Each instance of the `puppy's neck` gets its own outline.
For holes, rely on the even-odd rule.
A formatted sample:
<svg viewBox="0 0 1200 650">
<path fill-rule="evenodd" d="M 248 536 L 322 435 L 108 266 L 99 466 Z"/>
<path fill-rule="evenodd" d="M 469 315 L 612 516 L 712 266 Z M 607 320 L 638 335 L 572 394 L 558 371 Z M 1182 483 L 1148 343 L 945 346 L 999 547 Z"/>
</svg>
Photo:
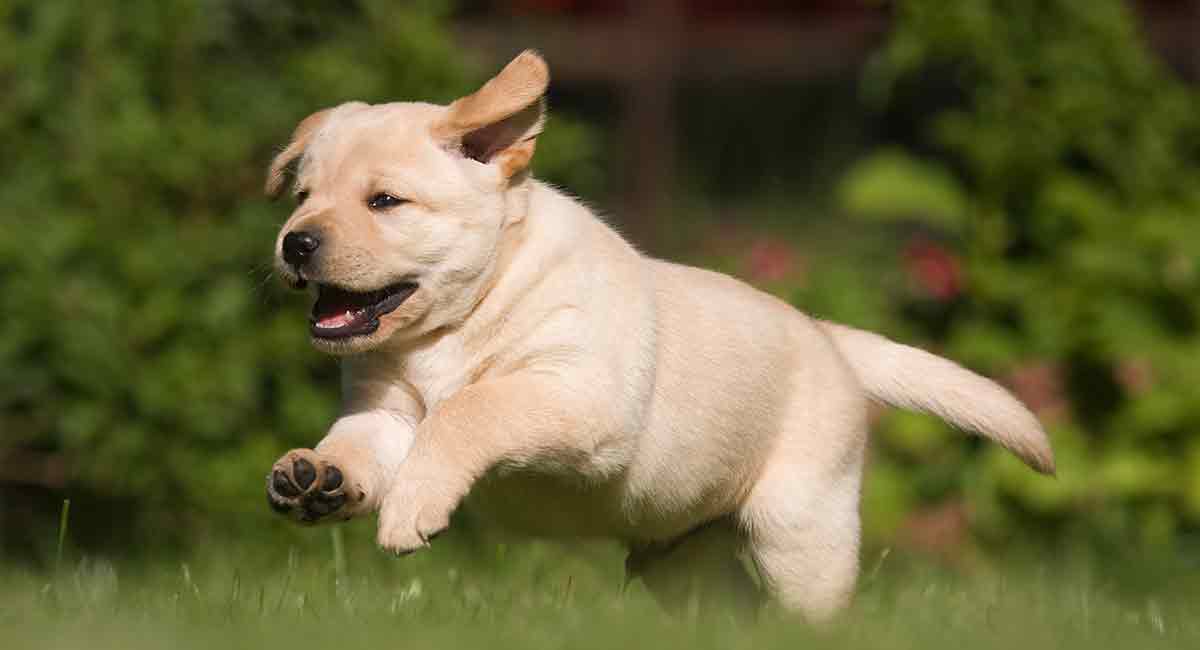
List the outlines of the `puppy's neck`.
<svg viewBox="0 0 1200 650">
<path fill-rule="evenodd" d="M 528 171 L 521 171 L 510 180 L 504 195 L 504 207 L 505 213 L 503 227 L 507 229 L 524 221 L 530 206 L 530 196 L 535 183 Z"/>
<path fill-rule="evenodd" d="M 516 255 L 526 241 L 531 226 L 527 218 L 531 204 L 531 195 L 536 184 L 527 172 L 522 172 L 505 194 L 505 216 L 498 242 L 493 265 L 488 278 L 482 288 L 471 311 L 471 315 L 475 314 L 509 270 Z"/>
</svg>

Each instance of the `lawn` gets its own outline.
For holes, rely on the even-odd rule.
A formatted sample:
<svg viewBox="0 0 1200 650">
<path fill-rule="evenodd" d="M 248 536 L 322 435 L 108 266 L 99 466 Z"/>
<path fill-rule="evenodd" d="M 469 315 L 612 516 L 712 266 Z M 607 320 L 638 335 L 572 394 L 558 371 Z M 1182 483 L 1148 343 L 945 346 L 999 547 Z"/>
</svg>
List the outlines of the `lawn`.
<svg viewBox="0 0 1200 650">
<path fill-rule="evenodd" d="M 837 625 L 818 631 L 771 609 L 749 624 L 724 615 L 669 619 L 638 584 L 622 589 L 621 554 L 608 545 L 483 541 L 471 535 L 449 535 L 428 551 L 398 560 L 373 549 L 371 521 L 340 528 L 297 531 L 276 545 L 252 540 L 212 539 L 183 555 L 129 553 L 115 561 L 67 550 L 55 575 L 52 550 L 44 572 L 16 564 L 0 568 L 0 636 L 3 648 L 330 648 L 353 647 L 426 648 L 458 647 L 571 648 L 671 647 L 688 648 L 1020 648 L 1200 648 L 1200 623 L 1194 614 L 1200 599 L 1200 578 L 1194 570 L 1066 557 L 969 563 L 972 568 L 951 568 L 896 552 L 866 556 L 857 602 Z"/>
</svg>

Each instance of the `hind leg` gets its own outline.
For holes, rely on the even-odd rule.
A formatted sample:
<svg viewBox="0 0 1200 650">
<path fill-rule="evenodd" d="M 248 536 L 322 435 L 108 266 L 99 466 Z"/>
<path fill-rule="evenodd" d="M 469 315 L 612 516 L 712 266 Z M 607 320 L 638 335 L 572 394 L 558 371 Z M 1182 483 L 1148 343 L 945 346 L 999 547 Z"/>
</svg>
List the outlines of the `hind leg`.
<svg viewBox="0 0 1200 650">
<path fill-rule="evenodd" d="M 846 428 L 840 431 L 825 426 L 818 436 L 796 434 L 774 454 L 739 513 L 741 521 L 748 533 L 748 550 L 770 595 L 786 609 L 799 612 L 811 622 L 828 621 L 851 601 L 858 572 L 860 527 L 859 506 L 865 424 L 852 419 L 833 420 Z"/>
<path fill-rule="evenodd" d="M 743 541 L 730 523 L 723 521 L 713 523 L 689 535 L 668 549 L 644 549 L 632 551 L 626 562 L 627 579 L 641 578 L 649 592 L 662 607 L 675 616 L 705 616 L 731 614 L 739 620 L 751 620 L 764 599 L 739 558 L 739 553 Z"/>
<path fill-rule="evenodd" d="M 777 507 L 748 514 L 756 521 L 749 547 L 750 554 L 758 569 L 764 585 L 772 597 L 788 610 L 797 611 L 813 623 L 827 621 L 848 605 L 852 597 L 858 572 L 859 528 L 857 508 L 843 502 L 834 507 L 829 504 L 814 505 L 805 513 Z"/>
</svg>

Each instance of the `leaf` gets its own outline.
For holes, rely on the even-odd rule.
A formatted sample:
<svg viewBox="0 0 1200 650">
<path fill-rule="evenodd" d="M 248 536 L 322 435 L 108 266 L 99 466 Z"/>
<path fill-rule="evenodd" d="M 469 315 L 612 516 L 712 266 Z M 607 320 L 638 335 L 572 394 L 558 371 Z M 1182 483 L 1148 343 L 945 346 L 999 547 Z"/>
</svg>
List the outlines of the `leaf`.
<svg viewBox="0 0 1200 650">
<path fill-rule="evenodd" d="M 946 230 L 956 231 L 963 226 L 967 210 L 967 200 L 962 188 L 954 176 L 939 164 L 920 160 L 901 151 L 889 149 L 875 154 L 859 162 L 847 175 L 839 189 L 839 202 L 844 209 L 854 215 L 878 221 L 915 221 Z"/>
</svg>

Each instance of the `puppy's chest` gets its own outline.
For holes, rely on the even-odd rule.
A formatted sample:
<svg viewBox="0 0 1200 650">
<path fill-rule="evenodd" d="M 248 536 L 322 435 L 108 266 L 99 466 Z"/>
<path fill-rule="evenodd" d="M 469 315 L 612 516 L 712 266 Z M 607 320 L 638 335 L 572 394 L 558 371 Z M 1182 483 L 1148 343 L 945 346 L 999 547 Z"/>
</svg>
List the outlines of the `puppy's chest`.
<svg viewBox="0 0 1200 650">
<path fill-rule="evenodd" d="M 404 359 L 402 372 L 405 380 L 416 390 L 424 406 L 426 416 L 443 401 L 458 391 L 466 384 L 471 372 L 469 356 L 458 337 L 446 336 L 427 346 L 413 350 Z"/>
</svg>

